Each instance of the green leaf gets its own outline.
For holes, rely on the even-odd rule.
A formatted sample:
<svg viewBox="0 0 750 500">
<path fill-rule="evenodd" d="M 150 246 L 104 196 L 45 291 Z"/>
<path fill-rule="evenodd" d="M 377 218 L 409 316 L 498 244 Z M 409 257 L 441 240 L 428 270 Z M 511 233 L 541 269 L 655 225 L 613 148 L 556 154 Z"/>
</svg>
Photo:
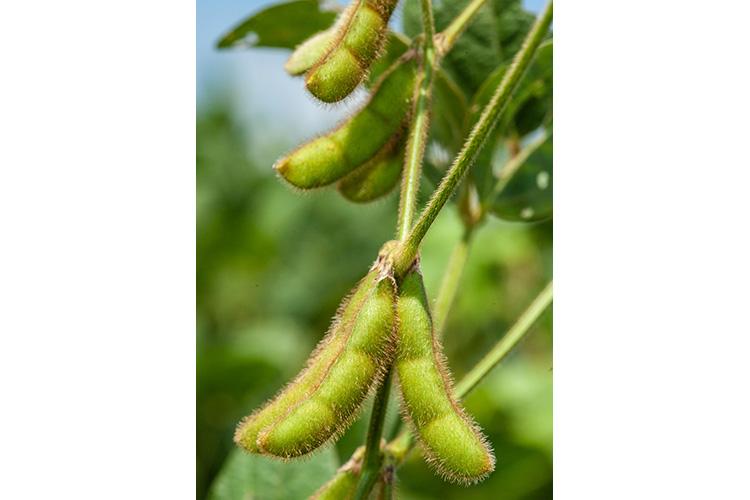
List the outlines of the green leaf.
<svg viewBox="0 0 750 500">
<path fill-rule="evenodd" d="M 243 500 L 247 499 L 280 500 L 289 500 L 306 499 L 336 472 L 338 465 L 337 456 L 334 447 L 328 447 L 303 461 L 284 462 L 261 456 L 248 454 L 236 448 L 229 455 L 211 488 L 208 498 L 212 500 Z"/>
<path fill-rule="evenodd" d="M 535 17 L 523 9 L 520 0 L 495 0 L 487 3 L 481 8 L 444 61 L 443 66 L 469 96 L 474 94 L 481 84 L 498 65 L 511 59 L 519 48 Z M 448 0 L 433 4 L 436 29 L 441 32 L 460 13 L 470 0 Z M 408 35 L 413 37 L 422 32 L 420 0 L 406 0 L 403 11 L 404 29 Z"/>
<path fill-rule="evenodd" d="M 499 218 L 510 221 L 533 222 L 547 219 L 552 216 L 552 174 L 553 140 L 551 134 L 543 141 L 538 141 L 533 147 L 532 151 L 519 153 L 519 157 L 526 156 L 520 165 L 513 165 L 513 160 L 507 163 L 503 170 L 509 168 L 513 169 L 518 168 L 503 187 L 504 172 L 500 171 L 499 193 L 492 204 L 491 212 Z"/>
<path fill-rule="evenodd" d="M 523 136 L 535 130 L 542 125 L 548 126 L 552 119 L 553 91 L 553 41 L 549 40 L 541 45 L 537 51 L 534 61 L 527 72 L 514 96 L 507 114 L 506 123 L 512 122 L 516 135 Z"/>
<path fill-rule="evenodd" d="M 497 134 L 523 136 L 535 130 L 543 125 L 548 126 L 552 119 L 552 99 L 553 89 L 552 76 L 553 42 L 550 40 L 543 43 L 538 49 L 533 62 L 514 93 L 508 106 L 501 117 L 497 130 Z M 503 63 L 495 69 L 482 84 L 471 100 L 469 108 L 469 122 L 472 126 L 476 122 L 502 80 L 508 65 Z"/>
<path fill-rule="evenodd" d="M 466 96 L 449 74 L 438 67 L 435 77 L 433 92 L 433 107 L 432 111 L 433 119 L 431 134 L 433 139 L 437 140 L 452 154 L 457 153 L 465 138 L 465 123 L 468 105 Z"/>
<path fill-rule="evenodd" d="M 318 0 L 297 0 L 274 5 L 250 16 L 236 26 L 219 40 L 217 48 L 226 48 L 239 46 L 250 47 L 262 47 L 293 48 L 317 32 L 327 29 L 335 21 L 337 11 L 322 7 L 325 3 Z"/>
</svg>

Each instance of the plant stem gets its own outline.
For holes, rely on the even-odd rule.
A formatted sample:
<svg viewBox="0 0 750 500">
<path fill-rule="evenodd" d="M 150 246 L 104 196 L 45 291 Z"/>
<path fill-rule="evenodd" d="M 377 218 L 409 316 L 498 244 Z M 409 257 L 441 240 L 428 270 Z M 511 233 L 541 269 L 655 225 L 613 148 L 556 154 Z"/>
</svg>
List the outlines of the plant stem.
<svg viewBox="0 0 750 500">
<path fill-rule="evenodd" d="M 549 132 L 545 131 L 542 135 L 524 147 L 516 154 L 505 163 L 499 174 L 498 179 L 493 190 L 493 197 L 497 196 L 502 192 L 519 169 L 526 161 L 550 136 Z"/>
<path fill-rule="evenodd" d="M 551 281 L 532 302 L 508 331 L 495 345 L 484 358 L 467 373 L 455 387 L 455 394 L 457 398 L 463 398 L 481 382 L 511 351 L 530 331 L 533 325 L 552 302 L 553 285 Z M 396 464 L 401 464 L 414 445 L 413 437 L 409 431 L 405 430 L 387 445 L 386 449 L 391 458 Z"/>
<path fill-rule="evenodd" d="M 434 67 L 437 62 L 434 44 L 434 24 L 431 0 L 421 0 L 423 26 L 424 34 L 423 57 L 418 81 L 413 123 L 407 141 L 405 163 L 399 207 L 397 229 L 398 239 L 403 241 L 409 234 L 416 211 L 423 158 L 429 129 L 430 108 Z M 366 441 L 365 454 L 363 462 L 361 476 L 357 486 L 355 498 L 363 500 L 368 497 L 379 477 L 383 458 L 380 445 L 388 404 L 391 382 L 391 368 L 376 393 Z"/>
<path fill-rule="evenodd" d="M 443 332 L 448 314 L 453 303 L 457 292 L 459 283 L 462 276 L 464 267 L 467 260 L 469 247 L 473 233 L 473 227 L 465 226 L 461 239 L 456 242 L 443 275 L 440 287 L 433 310 L 433 317 L 436 335 L 441 336 Z"/>
<path fill-rule="evenodd" d="M 445 54 L 452 48 L 455 42 L 467 27 L 469 23 L 483 5 L 485 4 L 486 0 L 472 0 L 464 9 L 441 33 L 439 47 L 440 53 Z"/>
<path fill-rule="evenodd" d="M 367 499 L 379 477 L 382 462 L 381 441 L 390 392 L 391 378 L 390 368 L 375 397 L 366 440 L 365 451 L 360 479 L 358 483 L 355 495 L 355 499 Z"/>
<path fill-rule="evenodd" d="M 442 208 L 453 193 L 466 172 L 474 162 L 490 133 L 495 127 L 499 117 L 506 107 L 511 96 L 532 59 L 537 48 L 546 34 L 552 20 L 552 1 L 550 1 L 539 16 L 526 38 L 521 49 L 516 55 L 509 69 L 473 129 L 463 148 L 442 180 L 396 257 L 396 274 L 401 275 L 408 269 L 418 252 L 420 243 Z"/>
<path fill-rule="evenodd" d="M 405 163 L 400 195 L 397 234 L 398 239 L 403 241 L 409 233 L 412 222 L 416 214 L 418 194 L 423 160 L 430 123 L 430 106 L 432 91 L 433 76 L 437 59 L 432 35 L 424 37 L 423 57 L 417 84 L 412 124 L 406 146 Z M 424 32 L 434 33 L 431 4 L 431 0 L 422 0 Z"/>
<path fill-rule="evenodd" d="M 530 330 L 532 326 L 551 303 L 553 295 L 553 284 L 551 281 L 534 300 L 502 338 L 496 344 L 462 379 L 455 387 L 456 396 L 460 398 L 468 393 L 499 363 L 505 358 L 508 354 Z"/>
</svg>

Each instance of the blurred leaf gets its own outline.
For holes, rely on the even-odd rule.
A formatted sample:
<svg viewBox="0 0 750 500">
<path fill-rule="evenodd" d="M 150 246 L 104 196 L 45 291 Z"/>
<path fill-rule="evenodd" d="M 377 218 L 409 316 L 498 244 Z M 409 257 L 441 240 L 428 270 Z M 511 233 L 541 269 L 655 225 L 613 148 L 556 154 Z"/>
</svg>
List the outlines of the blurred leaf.
<svg viewBox="0 0 750 500">
<path fill-rule="evenodd" d="M 247 499 L 280 500 L 306 499 L 319 488 L 322 483 L 335 473 L 338 466 L 338 460 L 334 448 L 329 447 L 303 461 L 284 462 L 261 456 L 248 454 L 235 448 L 228 457 L 209 493 L 209 500 L 243 500 Z"/>
<path fill-rule="evenodd" d="M 264 47 L 293 48 L 317 32 L 327 29 L 335 20 L 337 12 L 323 7 L 324 3 L 318 0 L 297 0 L 289 2 L 277 4 L 256 13 L 241 22 L 219 40 L 217 48 L 226 48 L 238 46 L 251 47 Z"/>
<path fill-rule="evenodd" d="M 535 222 L 549 218 L 552 214 L 552 172 L 553 140 L 551 135 L 538 146 L 528 157 L 498 195 L 492 206 L 492 213 L 502 219 L 510 221 Z"/>
<path fill-rule="evenodd" d="M 465 94 L 451 76 L 441 69 L 437 70 L 434 82 L 433 107 L 432 111 L 433 123 L 431 132 L 433 139 L 437 140 L 453 154 L 457 153 L 464 139 L 464 131 L 467 108 L 467 100 Z"/>
<path fill-rule="evenodd" d="M 517 90 L 506 114 L 506 123 L 512 121 L 515 132 L 518 136 L 523 136 L 535 130 L 542 125 L 548 126 L 552 119 L 553 89 L 553 41 L 549 40 L 541 45 L 537 51 L 535 58 Z"/>
<path fill-rule="evenodd" d="M 472 95 L 492 71 L 500 64 L 511 59 L 520 46 L 534 19 L 534 15 L 524 10 L 519 0 L 495 0 L 484 5 L 476 15 L 466 30 L 458 39 L 454 47 L 445 59 L 443 66 L 467 94 Z M 436 29 L 441 32 L 458 15 L 470 0 L 452 0 L 435 3 L 434 12 Z M 416 0 L 407 0 L 404 4 L 404 29 L 408 35 L 414 37 L 422 31 L 420 2 Z"/>
</svg>

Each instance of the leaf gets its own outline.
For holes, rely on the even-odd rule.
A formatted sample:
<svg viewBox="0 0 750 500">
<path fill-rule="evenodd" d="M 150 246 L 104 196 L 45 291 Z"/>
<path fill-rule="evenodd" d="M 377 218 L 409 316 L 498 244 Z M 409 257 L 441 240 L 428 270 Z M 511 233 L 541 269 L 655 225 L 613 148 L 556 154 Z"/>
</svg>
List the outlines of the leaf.
<svg viewBox="0 0 750 500">
<path fill-rule="evenodd" d="M 338 12 L 323 7 L 324 3 L 318 0 L 297 0 L 274 5 L 249 16 L 221 38 L 217 44 L 217 48 L 226 48 L 239 46 L 248 47 L 262 47 L 293 48 L 317 32 L 327 29 L 335 20 Z"/>
<path fill-rule="evenodd" d="M 552 214 L 552 201 L 553 197 L 552 174 L 553 142 L 552 134 L 543 141 L 539 141 L 537 145 L 520 165 L 517 170 L 493 201 L 491 212 L 499 218 L 510 221 L 534 222 L 550 218 Z M 505 165 L 504 170 L 512 165 L 512 160 Z M 504 171 L 500 171 L 501 183 Z"/>
<path fill-rule="evenodd" d="M 511 122 L 517 136 L 523 136 L 535 130 L 542 125 L 548 126 L 552 119 L 553 89 L 553 41 L 549 40 L 541 45 L 537 51 L 535 58 L 515 94 L 507 113 L 506 124 Z"/>
<path fill-rule="evenodd" d="M 553 92 L 552 67 L 553 41 L 549 40 L 540 46 L 530 67 L 514 93 L 508 106 L 501 117 L 497 130 L 497 134 L 524 136 L 543 125 L 549 125 L 552 118 L 552 96 Z M 469 108 L 469 123 L 473 125 L 479 117 L 503 78 L 508 65 L 503 63 L 495 69 L 482 84 L 472 99 Z"/>
<path fill-rule="evenodd" d="M 433 120 L 431 134 L 433 138 L 441 143 L 452 154 L 457 153 L 465 137 L 465 123 L 468 106 L 466 96 L 448 73 L 439 68 L 435 75 L 433 93 L 433 106 L 432 110 Z"/>
<path fill-rule="evenodd" d="M 248 454 L 236 448 L 229 455 L 211 488 L 208 498 L 212 500 L 288 500 L 306 499 L 313 493 L 331 476 L 336 472 L 338 465 L 337 456 L 334 447 L 328 447 L 303 461 L 284 462 L 261 456 Z"/>
<path fill-rule="evenodd" d="M 481 84 L 498 65 L 511 59 L 519 48 L 535 17 L 521 6 L 520 0 L 495 0 L 485 4 L 477 13 L 465 31 L 458 39 L 455 45 L 443 63 L 444 67 L 468 95 L 474 94 Z M 464 8 L 470 0 L 448 0 L 433 4 L 436 29 L 441 32 Z M 420 0 L 407 0 L 404 4 L 403 14 L 405 31 L 410 36 L 415 36 L 422 32 Z"/>
</svg>

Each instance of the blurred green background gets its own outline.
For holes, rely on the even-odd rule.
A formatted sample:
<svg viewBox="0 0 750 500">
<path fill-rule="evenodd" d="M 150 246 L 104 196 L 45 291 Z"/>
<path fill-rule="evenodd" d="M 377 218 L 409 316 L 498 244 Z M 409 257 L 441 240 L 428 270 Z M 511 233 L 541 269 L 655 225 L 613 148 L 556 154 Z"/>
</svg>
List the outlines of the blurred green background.
<svg viewBox="0 0 750 500">
<path fill-rule="evenodd" d="M 303 95 L 301 87 L 237 89 L 237 72 L 226 83 L 200 83 L 197 123 L 197 498 L 206 498 L 233 446 L 231 437 L 236 423 L 280 389 L 300 369 L 311 349 L 325 332 L 340 300 L 366 271 L 383 242 L 393 237 L 397 210 L 397 193 L 370 205 L 352 205 L 331 189 L 304 194 L 291 190 L 276 178 L 271 168 L 274 160 L 305 137 L 327 128 L 337 112 L 314 105 L 304 113 L 309 125 L 300 125 L 300 116 L 284 101 L 294 91 Z M 467 488 L 447 484 L 431 472 L 416 453 L 398 472 L 398 499 L 546 499 L 552 496 L 552 316 L 547 310 L 524 342 L 464 402 L 489 437 L 497 457 L 497 470 L 482 484 Z M 457 381 L 503 334 L 552 276 L 552 222 L 517 224 L 490 218 L 476 233 L 454 307 L 447 323 L 444 342 L 449 364 Z M 435 222 L 423 245 L 422 266 L 429 295 L 434 299 L 452 247 L 461 236 L 462 226 L 454 205 L 450 203 Z M 331 451 L 312 460 L 331 462 L 308 480 L 320 486 L 328 479 L 326 471 L 343 462 L 364 439 L 369 403 L 362 416 Z M 426 200 L 434 186 L 424 181 L 420 199 Z M 394 432 L 397 419 L 394 403 L 388 432 Z M 213 498 L 234 497 L 214 487 Z M 276 498 L 287 498 L 281 478 Z M 285 54 L 264 62 L 282 65 Z M 199 73 L 217 68 L 199 63 Z M 282 79 L 275 73 L 258 78 Z M 252 97 L 264 94 L 264 103 Z M 263 85 L 250 77 L 250 84 Z"/>
</svg>

